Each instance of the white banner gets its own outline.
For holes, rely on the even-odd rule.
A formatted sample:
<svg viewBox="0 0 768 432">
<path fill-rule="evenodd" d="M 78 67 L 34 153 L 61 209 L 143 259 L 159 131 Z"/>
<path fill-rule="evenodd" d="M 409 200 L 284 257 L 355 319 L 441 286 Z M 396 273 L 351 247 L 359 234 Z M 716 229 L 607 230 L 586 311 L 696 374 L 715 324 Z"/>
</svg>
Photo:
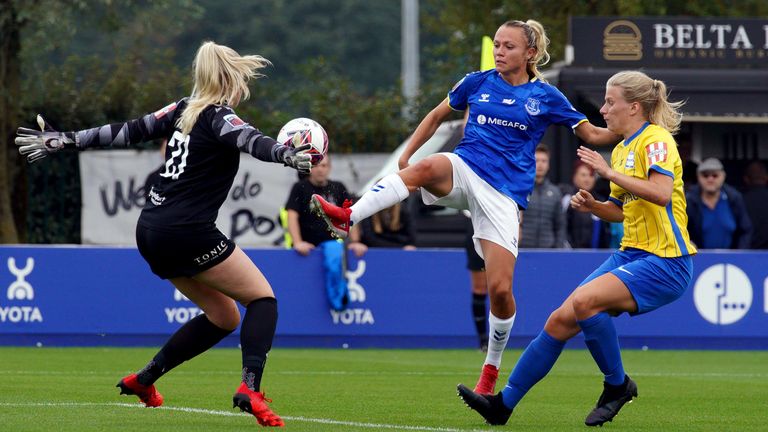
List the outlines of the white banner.
<svg viewBox="0 0 768 432">
<path fill-rule="evenodd" d="M 135 225 L 145 201 L 144 184 L 148 175 L 164 163 L 159 151 L 110 150 L 106 151 L 87 151 L 80 154 L 80 167 L 82 195 L 82 221 L 81 236 L 83 244 L 120 245 L 135 245 Z M 262 162 L 246 154 L 242 154 L 239 171 L 226 200 L 219 212 L 217 223 L 218 228 L 240 246 L 249 247 L 267 247 L 281 244 L 283 232 L 278 220 L 279 209 L 286 203 L 292 185 L 297 181 L 296 172 L 279 164 Z M 377 172 L 389 154 L 358 154 L 354 155 L 333 155 L 331 178 L 343 182 L 353 194 Z"/>
</svg>

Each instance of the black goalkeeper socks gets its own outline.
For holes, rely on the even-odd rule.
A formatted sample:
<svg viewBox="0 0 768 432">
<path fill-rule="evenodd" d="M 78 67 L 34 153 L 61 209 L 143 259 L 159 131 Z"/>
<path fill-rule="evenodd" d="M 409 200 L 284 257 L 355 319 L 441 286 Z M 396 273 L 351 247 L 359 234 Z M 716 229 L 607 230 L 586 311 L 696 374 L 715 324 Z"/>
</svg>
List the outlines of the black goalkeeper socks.
<svg viewBox="0 0 768 432">
<path fill-rule="evenodd" d="M 209 321 L 205 314 L 193 318 L 176 331 L 156 355 L 137 375 L 137 381 L 141 384 L 147 386 L 152 384 L 163 375 L 180 364 L 198 355 L 214 346 L 233 331 L 220 328 Z"/>
<path fill-rule="evenodd" d="M 246 307 L 246 311 L 241 328 L 240 338 L 241 342 L 243 367 L 242 380 L 252 391 L 259 391 L 262 376 L 268 353 L 271 348 L 275 332 L 277 319 L 277 311 L 276 300 L 270 296 L 253 301 Z"/>
</svg>

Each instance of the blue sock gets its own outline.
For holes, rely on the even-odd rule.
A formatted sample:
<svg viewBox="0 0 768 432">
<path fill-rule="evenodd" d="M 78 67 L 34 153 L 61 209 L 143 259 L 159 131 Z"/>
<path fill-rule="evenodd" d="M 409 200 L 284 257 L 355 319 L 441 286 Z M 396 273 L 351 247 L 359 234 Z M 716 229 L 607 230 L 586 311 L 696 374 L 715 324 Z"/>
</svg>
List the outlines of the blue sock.
<svg viewBox="0 0 768 432">
<path fill-rule="evenodd" d="M 623 384 L 625 377 L 617 335 L 612 319 L 607 313 L 602 312 L 578 323 L 584 334 L 586 344 L 598 366 L 605 376 L 605 382 L 612 385 L 619 385 Z"/>
<path fill-rule="evenodd" d="M 519 359 L 509 378 L 508 383 L 501 392 L 504 404 L 508 408 L 513 409 L 528 391 L 549 372 L 564 348 L 565 342 L 555 339 L 542 330 L 538 336 L 529 344 Z"/>
</svg>

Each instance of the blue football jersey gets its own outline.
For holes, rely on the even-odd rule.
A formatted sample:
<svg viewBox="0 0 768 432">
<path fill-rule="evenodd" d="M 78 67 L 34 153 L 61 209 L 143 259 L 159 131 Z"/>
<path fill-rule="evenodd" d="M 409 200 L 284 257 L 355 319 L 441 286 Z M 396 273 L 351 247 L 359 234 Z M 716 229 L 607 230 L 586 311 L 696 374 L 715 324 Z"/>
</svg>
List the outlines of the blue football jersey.
<svg viewBox="0 0 768 432">
<path fill-rule="evenodd" d="M 483 72 L 474 72 L 465 76 L 448 94 L 450 108 L 461 111 L 469 109 L 469 116 L 463 138 L 454 151 L 482 178 L 492 186 L 512 199 L 525 209 L 534 184 L 535 170 L 535 149 L 549 125 L 553 123 L 575 127 L 587 118 L 576 110 L 559 90 L 553 86 L 536 79 L 522 85 L 514 86 L 507 83 L 494 69 Z"/>
</svg>

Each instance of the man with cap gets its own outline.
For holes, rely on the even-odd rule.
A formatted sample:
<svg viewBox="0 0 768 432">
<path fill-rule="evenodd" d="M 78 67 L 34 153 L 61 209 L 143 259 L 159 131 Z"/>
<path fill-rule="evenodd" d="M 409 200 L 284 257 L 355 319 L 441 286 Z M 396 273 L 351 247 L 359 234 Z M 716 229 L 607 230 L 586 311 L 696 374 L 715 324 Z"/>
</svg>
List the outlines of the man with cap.
<svg viewBox="0 0 768 432">
<path fill-rule="evenodd" d="M 698 185 L 692 187 L 687 194 L 688 229 L 691 239 L 699 249 L 749 249 L 751 240 L 752 226 L 742 195 L 734 188 L 724 183 L 726 175 L 721 162 L 716 158 L 707 158 L 697 168 Z"/>
</svg>

